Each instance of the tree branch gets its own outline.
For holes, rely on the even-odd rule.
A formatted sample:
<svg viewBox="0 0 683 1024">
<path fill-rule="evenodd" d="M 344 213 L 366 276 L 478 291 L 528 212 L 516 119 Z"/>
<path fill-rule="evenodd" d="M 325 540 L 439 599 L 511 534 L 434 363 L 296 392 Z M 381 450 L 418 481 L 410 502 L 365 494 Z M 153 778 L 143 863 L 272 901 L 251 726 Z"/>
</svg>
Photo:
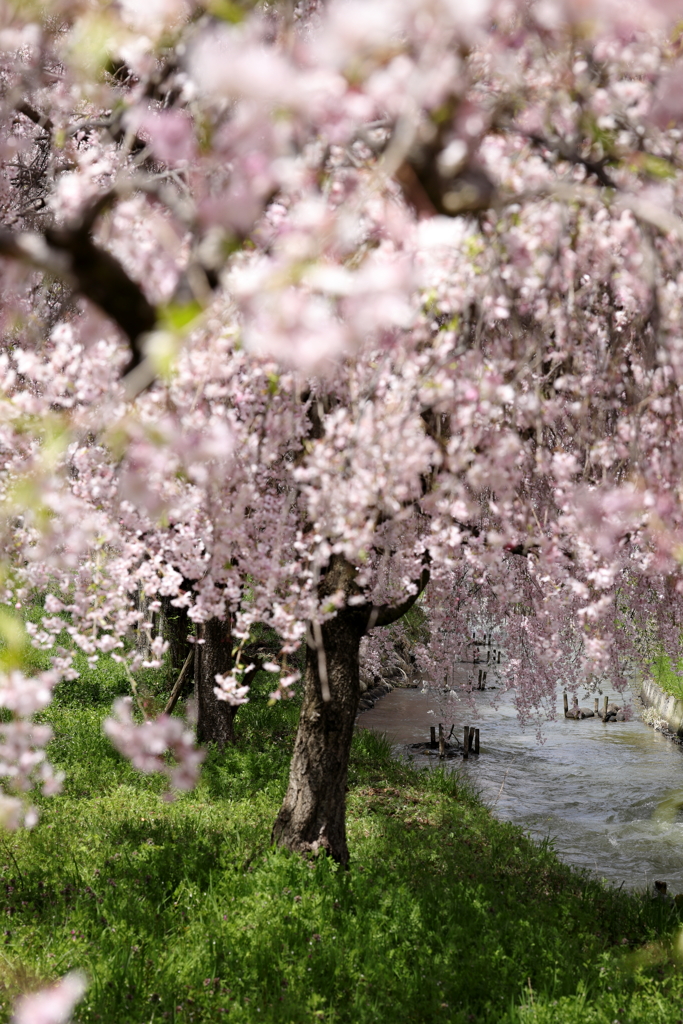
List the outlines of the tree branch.
<svg viewBox="0 0 683 1024">
<path fill-rule="evenodd" d="M 520 133 L 530 141 L 536 148 L 546 149 L 554 153 L 561 159 L 574 165 L 583 166 L 587 172 L 593 175 L 602 186 L 614 189 L 618 188 L 616 183 L 605 170 L 606 160 L 594 161 L 584 157 L 576 150 L 570 147 L 564 140 L 560 139 L 552 142 L 540 135 L 533 133 Z"/>
<path fill-rule="evenodd" d="M 417 588 L 416 592 L 400 604 L 396 606 L 389 605 L 373 606 L 369 616 L 366 631 L 377 626 L 387 626 L 398 620 L 406 614 L 415 603 L 426 587 L 430 578 L 430 569 L 425 566 L 419 579 L 415 584 Z"/>
<path fill-rule="evenodd" d="M 174 686 L 168 701 L 164 709 L 164 714 L 171 714 L 178 700 L 184 680 L 195 652 L 195 648 L 192 647 L 183 665 L 177 680 Z"/>
<path fill-rule="evenodd" d="M 48 115 L 43 114 L 26 101 L 22 100 L 15 106 L 15 110 L 27 118 L 39 127 L 43 129 L 46 133 L 51 134 L 54 128 L 54 124 Z"/>
<path fill-rule="evenodd" d="M 43 234 L 26 232 L 14 233 L 0 226 L 0 255 L 17 260 L 60 279 L 97 306 L 119 326 L 128 338 L 131 350 L 131 358 L 124 372 L 129 372 L 143 360 L 142 336 L 153 329 L 157 320 L 157 313 L 138 284 L 131 279 L 123 267 L 113 255 L 95 245 L 87 232 L 80 226 L 74 229 L 60 228 L 47 228 Z"/>
</svg>

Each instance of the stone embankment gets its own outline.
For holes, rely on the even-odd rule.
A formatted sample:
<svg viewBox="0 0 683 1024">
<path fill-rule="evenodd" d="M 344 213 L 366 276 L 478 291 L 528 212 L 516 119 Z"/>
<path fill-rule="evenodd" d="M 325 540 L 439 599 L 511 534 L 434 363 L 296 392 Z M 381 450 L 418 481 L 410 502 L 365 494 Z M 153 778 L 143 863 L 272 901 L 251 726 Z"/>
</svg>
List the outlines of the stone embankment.
<svg viewBox="0 0 683 1024">
<path fill-rule="evenodd" d="M 677 744 L 683 744 L 683 700 L 678 699 L 662 690 L 653 679 L 645 679 L 640 686 L 640 692 L 635 701 L 640 702 L 643 720 L 649 725 Z"/>
<path fill-rule="evenodd" d="M 371 709 L 379 698 L 390 692 L 396 687 L 403 688 L 417 688 L 418 684 L 414 679 L 414 667 L 409 659 L 409 655 L 397 651 L 396 656 L 384 670 L 381 676 L 375 676 L 362 666 L 360 672 L 360 685 L 361 693 L 359 703 L 359 712 Z"/>
</svg>

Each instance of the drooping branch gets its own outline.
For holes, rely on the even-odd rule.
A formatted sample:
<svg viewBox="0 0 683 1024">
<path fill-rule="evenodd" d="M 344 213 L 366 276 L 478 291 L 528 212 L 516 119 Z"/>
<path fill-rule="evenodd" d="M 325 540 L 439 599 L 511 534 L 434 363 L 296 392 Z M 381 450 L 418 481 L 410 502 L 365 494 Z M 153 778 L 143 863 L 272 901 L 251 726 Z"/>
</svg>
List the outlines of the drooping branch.
<svg viewBox="0 0 683 1024">
<path fill-rule="evenodd" d="M 130 342 L 131 358 L 125 370 L 130 371 L 144 359 L 142 336 L 153 329 L 157 320 L 156 310 L 146 297 L 140 285 L 133 281 L 120 263 L 114 256 L 95 244 L 88 233 L 80 226 L 74 229 L 60 228 L 48 228 L 42 233 L 14 233 L 0 226 L 0 256 L 17 260 L 64 281 L 68 286 L 95 304 L 122 329 Z"/>
</svg>

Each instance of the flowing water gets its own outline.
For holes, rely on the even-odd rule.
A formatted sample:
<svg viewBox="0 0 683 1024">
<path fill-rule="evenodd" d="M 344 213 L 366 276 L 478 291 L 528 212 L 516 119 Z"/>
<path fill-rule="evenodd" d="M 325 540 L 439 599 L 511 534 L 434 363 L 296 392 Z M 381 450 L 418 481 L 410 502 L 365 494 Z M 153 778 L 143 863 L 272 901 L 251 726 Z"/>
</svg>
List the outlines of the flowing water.
<svg viewBox="0 0 683 1024">
<path fill-rule="evenodd" d="M 474 691 L 475 707 L 434 692 L 396 688 L 359 717 L 358 726 L 385 733 L 402 753 L 413 757 L 416 765 L 439 763 L 437 758 L 410 749 L 409 744 L 428 740 L 430 725 L 456 721 L 455 735 L 462 739 L 464 724 L 480 727 L 481 755 L 445 763 L 466 774 L 497 817 L 515 822 L 536 838 L 550 837 L 558 854 L 566 861 L 591 870 L 602 877 L 636 890 L 651 886 L 654 879 L 667 880 L 670 893 L 683 892 L 683 749 L 644 724 L 636 714 L 631 722 L 605 724 L 598 718 L 576 721 L 563 719 L 560 706 L 558 720 L 543 726 L 544 744 L 539 744 L 534 728 L 520 729 L 510 695 Z"/>
</svg>

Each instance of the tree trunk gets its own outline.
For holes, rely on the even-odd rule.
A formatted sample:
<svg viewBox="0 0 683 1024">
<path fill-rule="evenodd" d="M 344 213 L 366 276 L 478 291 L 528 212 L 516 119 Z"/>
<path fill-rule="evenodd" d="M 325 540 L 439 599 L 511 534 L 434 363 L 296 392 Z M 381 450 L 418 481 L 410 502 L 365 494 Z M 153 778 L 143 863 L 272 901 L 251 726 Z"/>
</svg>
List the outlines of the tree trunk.
<svg viewBox="0 0 683 1024">
<path fill-rule="evenodd" d="M 168 664 L 171 676 L 175 679 L 180 671 L 192 646 L 187 638 L 191 630 L 191 625 L 186 607 L 177 608 L 171 604 L 171 597 L 165 596 L 161 598 L 162 610 L 160 614 L 164 639 L 169 642 L 168 659 Z"/>
<path fill-rule="evenodd" d="M 195 688 L 198 705 L 197 738 L 200 743 L 215 743 L 220 749 L 235 742 L 234 719 L 238 708 L 218 699 L 214 692 L 216 674 L 226 674 L 232 669 L 232 638 L 229 622 L 215 618 L 198 627 L 199 638 L 203 639 L 205 643 L 196 645 L 195 654 Z"/>
<path fill-rule="evenodd" d="M 330 701 L 323 700 L 318 649 L 314 646 L 307 649 L 304 683 L 304 697 L 291 765 L 288 790 L 273 829 L 273 839 L 279 844 L 299 853 L 323 849 L 344 866 L 348 865 L 349 855 L 345 831 L 345 797 L 350 749 L 360 693 L 359 670 L 359 644 L 364 631 L 362 621 L 356 612 L 343 608 L 336 617 L 320 626 Z"/>
<path fill-rule="evenodd" d="M 428 583 L 429 571 L 426 567 L 415 585 L 415 593 L 397 606 L 375 606 L 363 600 L 363 592 L 355 582 L 356 568 L 342 556 L 334 555 L 318 587 L 318 595 L 324 605 L 325 599 L 343 592 L 346 602 L 333 618 L 318 626 L 311 627 L 306 659 L 303 702 L 291 764 L 288 788 L 273 829 L 273 841 L 292 850 L 303 853 L 324 850 L 345 867 L 348 863 L 349 855 L 345 831 L 345 798 L 350 750 L 360 694 L 359 665 L 359 642 L 368 629 L 393 623 L 408 611 Z"/>
<path fill-rule="evenodd" d="M 143 628 L 143 622 L 147 621 L 153 623 L 153 614 L 149 609 L 150 600 L 140 587 L 136 595 L 136 607 L 143 614 L 137 625 L 135 642 L 136 650 L 145 660 L 150 660 L 152 655 L 151 648 L 151 635 L 148 629 Z"/>
</svg>

